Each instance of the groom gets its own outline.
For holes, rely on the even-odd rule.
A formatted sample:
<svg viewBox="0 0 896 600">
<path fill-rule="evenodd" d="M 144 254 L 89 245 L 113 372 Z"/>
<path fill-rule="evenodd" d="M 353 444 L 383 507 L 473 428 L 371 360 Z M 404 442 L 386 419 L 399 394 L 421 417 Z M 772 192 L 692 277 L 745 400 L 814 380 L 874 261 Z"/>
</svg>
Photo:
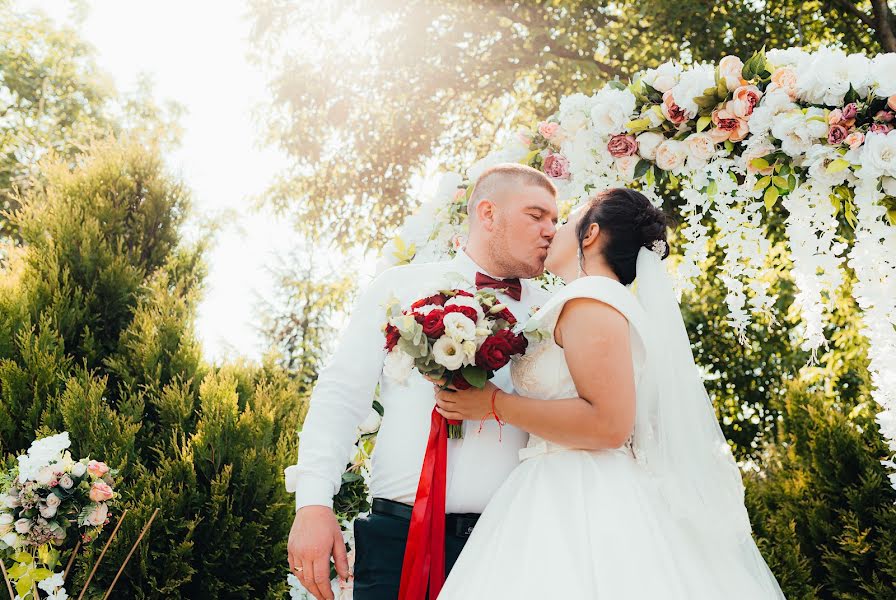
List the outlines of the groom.
<svg viewBox="0 0 896 600">
<path fill-rule="evenodd" d="M 298 465 L 289 469 L 295 470 L 297 511 L 288 542 L 289 568 L 318 600 L 333 598 L 329 579 L 331 555 L 341 578 L 350 575 L 343 540 L 332 506 L 355 441 L 357 428 L 368 414 L 378 382 L 384 415 L 372 460 L 370 491 L 374 499 L 370 516 L 355 521 L 354 597 L 358 600 L 395 600 L 398 596 L 403 558 L 411 515 L 428 438 L 434 395 L 433 386 L 415 370 L 404 385 L 383 377 L 385 304 L 394 295 L 404 308 L 431 289 L 460 286 L 450 278 L 460 274 L 471 288 L 490 288 L 522 323 L 547 294 L 527 279 L 541 275 L 557 221 L 556 190 L 548 177 L 536 169 L 508 162 L 488 169 L 477 179 L 468 206 L 470 232 L 466 247 L 450 262 L 408 265 L 386 270 L 373 281 L 352 310 L 351 319 L 329 364 L 320 373 L 301 435 Z M 453 566 L 482 509 L 518 462 L 518 450 L 526 445 L 527 433 L 489 421 L 482 425 L 464 426 L 463 440 L 449 440 L 446 503 L 446 573 Z M 508 366 L 496 373 L 493 382 L 506 391 L 512 390 Z"/>
</svg>

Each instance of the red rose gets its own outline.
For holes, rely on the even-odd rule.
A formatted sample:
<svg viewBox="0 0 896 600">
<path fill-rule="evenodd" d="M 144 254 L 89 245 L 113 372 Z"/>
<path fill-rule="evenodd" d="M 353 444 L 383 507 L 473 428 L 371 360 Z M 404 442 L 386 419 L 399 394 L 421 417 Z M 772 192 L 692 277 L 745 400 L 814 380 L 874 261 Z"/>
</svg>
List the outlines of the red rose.
<svg viewBox="0 0 896 600">
<path fill-rule="evenodd" d="M 497 319 L 506 321 L 511 327 L 515 325 L 517 321 L 514 315 L 510 311 L 507 307 L 504 308 L 493 316 Z"/>
<path fill-rule="evenodd" d="M 428 305 L 432 305 L 443 306 L 447 300 L 445 296 L 441 294 L 437 294 L 432 296 L 419 300 L 411 305 L 411 310 L 412 310 Z"/>
<path fill-rule="evenodd" d="M 445 313 L 439 309 L 434 309 L 426 315 L 422 321 L 423 333 L 430 338 L 439 338 L 445 333 L 445 327 L 443 321 Z"/>
<path fill-rule="evenodd" d="M 451 386 L 458 390 L 466 390 L 472 387 L 460 373 L 456 373 L 451 382 Z"/>
<path fill-rule="evenodd" d="M 385 329 L 386 341 L 385 349 L 390 352 L 397 344 L 400 338 L 400 334 L 398 329 L 394 326 L 390 324 L 387 324 Z"/>
<path fill-rule="evenodd" d="M 457 312 L 462 314 L 471 320 L 475 324 L 478 320 L 478 316 L 477 312 L 474 307 L 455 305 L 447 305 L 444 310 L 445 314 Z"/>
<path fill-rule="evenodd" d="M 513 352 L 513 344 L 506 334 L 514 335 L 507 330 L 502 330 L 485 339 L 476 354 L 476 364 L 493 371 L 497 370 L 503 367 L 508 363 Z"/>
<path fill-rule="evenodd" d="M 474 294 L 471 293 L 464 290 L 455 290 L 455 294 L 456 296 L 469 297 L 474 297 Z"/>
</svg>

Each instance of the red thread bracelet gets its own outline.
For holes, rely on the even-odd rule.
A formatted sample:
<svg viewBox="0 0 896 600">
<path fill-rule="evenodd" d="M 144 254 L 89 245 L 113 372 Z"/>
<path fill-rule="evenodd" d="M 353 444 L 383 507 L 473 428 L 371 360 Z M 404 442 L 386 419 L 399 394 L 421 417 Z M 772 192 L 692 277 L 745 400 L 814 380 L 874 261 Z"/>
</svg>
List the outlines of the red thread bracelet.
<svg viewBox="0 0 896 600">
<path fill-rule="evenodd" d="M 485 420 L 490 416 L 494 416 L 495 419 L 499 426 L 499 442 L 502 441 L 502 429 L 505 424 L 500 418 L 496 411 L 496 399 L 497 395 L 500 390 L 499 388 L 495 387 L 491 397 L 491 408 L 492 410 L 483 417 L 480 422 L 480 426 L 478 432 L 481 433 Z"/>
</svg>

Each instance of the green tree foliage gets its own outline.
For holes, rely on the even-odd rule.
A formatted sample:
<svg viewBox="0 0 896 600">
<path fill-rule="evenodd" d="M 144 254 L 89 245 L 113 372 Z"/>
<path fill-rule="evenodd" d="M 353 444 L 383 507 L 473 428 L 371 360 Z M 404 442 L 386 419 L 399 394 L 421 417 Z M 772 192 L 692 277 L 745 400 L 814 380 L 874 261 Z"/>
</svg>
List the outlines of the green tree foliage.
<svg viewBox="0 0 896 600">
<path fill-rule="evenodd" d="M 179 134 L 176 121 L 181 109 L 174 104 L 160 105 L 153 100 L 149 80 L 143 79 L 137 89 L 128 95 L 120 95 L 94 63 L 94 49 L 71 28 L 57 25 L 42 13 L 19 8 L 15 2 L 4 0 L 0 2 L 0 212 L 14 209 L 17 202 L 17 192 L 28 188 L 39 174 L 35 167 L 49 152 L 70 161 L 89 145 L 91 140 L 111 133 L 121 135 L 126 129 L 131 136 L 142 136 L 148 140 L 163 140 L 174 144 Z M 0 237 L 13 234 L 9 223 L 0 215 Z"/>
<path fill-rule="evenodd" d="M 257 57 L 272 73 L 268 140 L 292 158 L 294 164 L 273 183 L 265 199 L 293 219 L 299 232 L 331 235 L 341 246 L 380 247 L 419 202 L 412 194 L 413 176 L 434 168 L 462 169 L 491 149 L 499 132 L 531 124 L 555 111 L 561 96 L 576 92 L 590 93 L 607 81 L 687 54 L 695 61 L 716 60 L 729 53 L 746 58 L 759 48 L 842 43 L 847 49 L 872 53 L 896 50 L 896 19 L 884 0 L 856 3 L 851 0 L 762 2 L 723 0 L 719 2 L 645 0 L 606 2 L 537 0 L 509 2 L 490 0 L 434 2 L 423 0 L 358 0 L 325 5 L 312 1 L 252 0 Z"/>
<path fill-rule="evenodd" d="M 116 598 L 282 598 L 285 593 L 285 545 L 294 505 L 283 484 L 282 469 L 295 460 L 295 426 L 305 407 L 298 384 L 275 364 L 207 366 L 192 328 L 204 274 L 203 243 L 188 246 L 179 239 L 179 228 L 190 206 L 184 186 L 165 173 L 159 155 L 136 143 L 99 142 L 77 158 L 73 169 L 65 160 L 43 165 L 41 183 L 28 191 L 11 220 L 22 236 L 22 244 L 9 246 L 9 261 L 0 270 L 0 454 L 9 462 L 37 436 L 65 429 L 71 433 L 74 455 L 96 457 L 120 468 L 122 500 L 113 523 L 124 507 L 130 511 L 91 586 L 93 597 L 108 585 L 145 522 L 157 507 L 160 513 L 116 588 Z M 76 560 L 68 589 L 79 591 L 102 545 L 96 545 Z"/>
<path fill-rule="evenodd" d="M 812 390 L 797 382 L 792 382 L 780 402 L 781 419 L 778 438 L 764 472 L 747 478 L 747 500 L 757 540 L 770 566 L 777 576 L 788 599 L 795 600 L 884 600 L 896 597 L 896 495 L 879 460 L 889 455 L 874 420 L 875 405 L 864 402 L 853 405 L 821 390 Z"/>
</svg>

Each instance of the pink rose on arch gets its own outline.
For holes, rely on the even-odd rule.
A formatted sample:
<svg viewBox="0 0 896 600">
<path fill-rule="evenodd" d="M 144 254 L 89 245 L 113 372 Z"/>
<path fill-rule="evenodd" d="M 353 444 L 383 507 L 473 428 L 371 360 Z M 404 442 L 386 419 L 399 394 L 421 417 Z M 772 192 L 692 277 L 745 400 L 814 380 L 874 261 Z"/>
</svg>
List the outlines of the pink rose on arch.
<svg viewBox="0 0 896 600">
<path fill-rule="evenodd" d="M 855 131 L 846 136 L 846 138 L 842 141 L 846 144 L 849 145 L 850 149 L 855 149 L 861 146 L 864 142 L 864 133 L 857 131 Z"/>
<path fill-rule="evenodd" d="M 89 524 L 93 526 L 100 526 L 104 524 L 108 516 L 108 505 L 100 503 L 88 514 L 85 520 Z"/>
<path fill-rule="evenodd" d="M 609 152 L 614 158 L 618 158 L 627 156 L 631 156 L 637 153 L 638 148 L 638 144 L 634 135 L 617 134 L 611 137 L 607 147 Z"/>
<path fill-rule="evenodd" d="M 829 125 L 835 125 L 840 123 L 844 120 L 843 113 L 841 109 L 833 109 L 828 115 L 827 121 Z"/>
<path fill-rule="evenodd" d="M 843 107 L 842 112 L 842 117 L 844 121 L 850 121 L 856 118 L 858 113 L 858 106 L 854 103 L 849 103 Z"/>
<path fill-rule="evenodd" d="M 717 144 L 728 140 L 735 142 L 743 140 L 749 132 L 749 127 L 747 121 L 737 116 L 731 109 L 732 102 L 730 100 L 723 109 L 715 109 L 712 114 L 712 121 L 715 126 L 708 133 Z"/>
<path fill-rule="evenodd" d="M 103 481 L 96 481 L 92 486 L 89 493 L 90 499 L 95 502 L 101 502 L 112 499 L 114 493 L 111 487 Z"/>
<path fill-rule="evenodd" d="M 772 91 L 772 87 L 783 89 L 792 101 L 796 99 L 798 95 L 797 86 L 797 78 L 796 73 L 791 67 L 782 67 L 774 72 L 771 77 L 772 84 L 767 88 L 766 93 Z"/>
<path fill-rule="evenodd" d="M 889 111 L 881 110 L 874 116 L 875 120 L 886 123 L 891 122 L 894 118 L 894 113 Z"/>
<path fill-rule="evenodd" d="M 848 134 L 848 130 L 842 125 L 836 124 L 830 126 L 828 134 L 828 143 L 832 145 L 839 145 L 843 143 Z"/>
<path fill-rule="evenodd" d="M 889 133 L 892 129 L 891 125 L 884 123 L 875 123 L 871 125 L 870 130 L 871 133 L 880 133 L 885 134 Z"/>
<path fill-rule="evenodd" d="M 742 72 L 744 64 L 738 57 L 729 55 L 722 58 L 719 63 L 718 68 L 720 78 L 724 79 L 727 87 L 729 91 L 734 90 L 746 83 L 742 76 Z"/>
<path fill-rule="evenodd" d="M 538 126 L 538 131 L 545 139 L 550 141 L 556 134 L 559 127 L 559 123 L 542 121 Z"/>
<path fill-rule="evenodd" d="M 561 178 L 567 178 L 570 176 L 568 159 L 560 154 L 555 153 L 551 153 L 543 160 L 543 171 L 551 177 L 560 179 Z"/>
<path fill-rule="evenodd" d="M 896 111 L 896 94 L 892 95 L 888 99 L 887 105 L 891 110 Z"/>
<path fill-rule="evenodd" d="M 762 97 L 762 93 L 756 85 L 745 85 L 736 89 L 733 96 L 733 100 L 728 103 L 729 109 L 738 117 L 744 119 L 750 116 Z"/>
<path fill-rule="evenodd" d="M 103 462 L 94 460 L 90 460 L 88 464 L 87 469 L 90 473 L 96 477 L 102 477 L 109 471 L 109 467 Z"/>
</svg>

